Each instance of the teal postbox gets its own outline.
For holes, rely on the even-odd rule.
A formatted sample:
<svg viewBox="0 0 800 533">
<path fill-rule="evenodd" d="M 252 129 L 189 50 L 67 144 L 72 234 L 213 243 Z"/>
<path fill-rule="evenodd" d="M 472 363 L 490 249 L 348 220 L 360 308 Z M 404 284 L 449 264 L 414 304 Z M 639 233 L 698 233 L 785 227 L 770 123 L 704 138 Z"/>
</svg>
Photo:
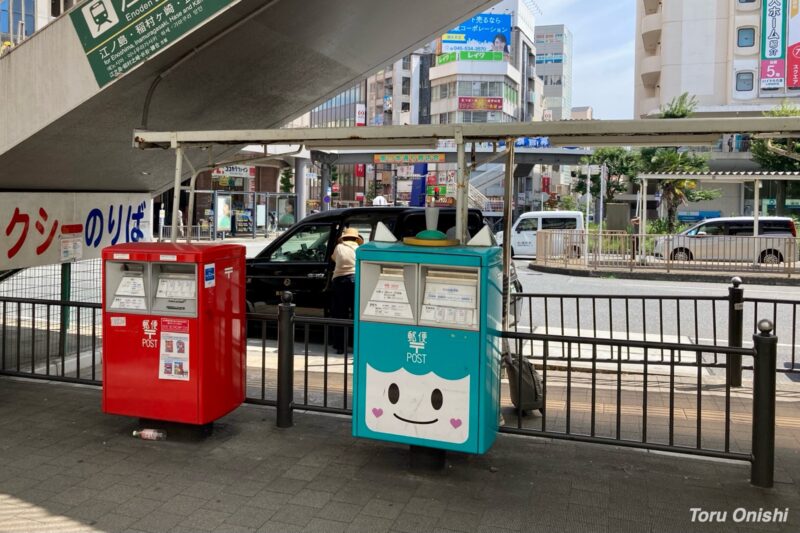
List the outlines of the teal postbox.
<svg viewBox="0 0 800 533">
<path fill-rule="evenodd" d="M 494 246 L 479 247 L 461 246 L 438 248 L 394 243 L 372 242 L 357 250 L 354 367 L 354 403 L 353 436 L 469 453 L 485 453 L 494 442 L 498 427 L 501 347 L 502 287 L 502 267 L 501 248 Z"/>
</svg>

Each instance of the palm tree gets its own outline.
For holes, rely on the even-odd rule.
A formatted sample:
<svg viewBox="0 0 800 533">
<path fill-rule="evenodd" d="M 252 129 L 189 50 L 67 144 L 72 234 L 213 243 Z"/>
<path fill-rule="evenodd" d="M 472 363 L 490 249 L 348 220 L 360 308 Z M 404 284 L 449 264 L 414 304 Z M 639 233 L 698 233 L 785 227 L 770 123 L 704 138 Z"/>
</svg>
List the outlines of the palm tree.
<svg viewBox="0 0 800 533">
<path fill-rule="evenodd" d="M 643 171 L 648 173 L 669 174 L 674 174 L 704 172 L 708 170 L 707 160 L 702 156 L 671 147 L 669 148 L 642 148 L 641 153 Z M 690 202 L 713 199 L 719 196 L 719 191 L 697 190 L 697 182 L 690 179 L 679 178 L 670 180 L 660 180 L 658 186 L 664 203 L 667 207 L 667 226 L 669 234 L 676 230 L 677 210 L 680 205 Z M 660 108 L 660 118 L 671 119 L 678 119 L 690 117 L 698 105 L 697 97 L 684 93 Z"/>
<path fill-rule="evenodd" d="M 661 201 L 667 206 L 667 231 L 672 234 L 676 229 L 677 213 L 678 207 L 685 203 L 712 199 L 718 197 L 719 191 L 703 190 L 697 190 L 697 181 L 684 178 L 666 180 L 660 180 L 659 187 L 662 196 Z M 702 156 L 685 152 L 679 152 L 674 149 L 661 148 L 655 150 L 650 159 L 644 161 L 644 168 L 650 172 L 664 174 L 674 174 L 704 172 L 708 169 L 707 160 Z"/>
</svg>

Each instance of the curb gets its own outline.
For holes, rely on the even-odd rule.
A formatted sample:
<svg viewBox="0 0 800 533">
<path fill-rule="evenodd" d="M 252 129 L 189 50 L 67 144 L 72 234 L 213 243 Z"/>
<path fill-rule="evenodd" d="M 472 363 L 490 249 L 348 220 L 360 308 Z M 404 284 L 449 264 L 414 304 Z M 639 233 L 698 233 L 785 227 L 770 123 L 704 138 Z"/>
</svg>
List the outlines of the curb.
<svg viewBox="0 0 800 533">
<path fill-rule="evenodd" d="M 800 286 L 800 277 L 766 277 L 744 273 L 740 274 L 733 273 L 727 274 L 671 273 L 660 271 L 633 272 L 622 270 L 592 270 L 543 266 L 536 265 L 534 261 L 529 261 L 528 269 L 539 272 L 580 277 L 667 281 L 697 282 L 730 284 L 732 276 L 739 276 L 745 284 L 784 286 Z"/>
</svg>

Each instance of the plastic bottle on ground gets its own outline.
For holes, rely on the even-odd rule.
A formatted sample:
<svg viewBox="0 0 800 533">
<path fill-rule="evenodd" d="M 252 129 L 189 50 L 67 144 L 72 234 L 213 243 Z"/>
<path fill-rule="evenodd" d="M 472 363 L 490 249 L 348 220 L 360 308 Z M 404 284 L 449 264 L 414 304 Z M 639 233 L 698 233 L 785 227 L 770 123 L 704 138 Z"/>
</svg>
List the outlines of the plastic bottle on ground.
<svg viewBox="0 0 800 533">
<path fill-rule="evenodd" d="M 133 437 L 138 438 L 145 440 L 166 440 L 166 432 L 162 430 L 152 429 L 144 429 L 142 430 L 134 430 L 132 434 Z"/>
</svg>

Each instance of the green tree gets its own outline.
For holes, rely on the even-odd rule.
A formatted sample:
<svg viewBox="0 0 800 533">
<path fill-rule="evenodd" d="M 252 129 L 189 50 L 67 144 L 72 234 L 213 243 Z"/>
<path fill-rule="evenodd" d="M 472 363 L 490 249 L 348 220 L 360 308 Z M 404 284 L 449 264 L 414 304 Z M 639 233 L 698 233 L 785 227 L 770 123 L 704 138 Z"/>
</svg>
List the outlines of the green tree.
<svg viewBox="0 0 800 533">
<path fill-rule="evenodd" d="M 672 147 L 668 148 L 644 148 L 640 149 L 642 169 L 645 173 L 674 174 L 705 172 L 709 169 L 705 157 Z M 674 233 L 677 227 L 677 211 L 679 206 L 688 202 L 694 202 L 713 199 L 719 196 L 719 191 L 697 189 L 697 181 L 689 179 L 678 178 L 669 180 L 658 180 L 658 187 L 661 193 L 661 200 L 667 206 L 667 229 L 669 233 Z M 666 119 L 678 119 L 690 117 L 698 105 L 697 97 L 684 93 L 660 108 L 660 117 Z"/>
<path fill-rule="evenodd" d="M 575 198 L 570 195 L 565 195 L 567 196 L 562 196 L 558 202 L 558 209 L 565 211 L 575 211 L 577 208 L 577 204 Z"/>
<path fill-rule="evenodd" d="M 770 140 L 764 139 L 753 139 L 751 143 L 751 151 L 754 161 L 765 171 L 800 172 L 800 143 L 795 139 L 787 139 L 783 138 Z M 800 107 L 785 101 L 773 109 L 764 113 L 765 117 L 800 117 Z M 776 215 L 786 215 L 787 181 L 781 180 L 777 182 L 776 201 Z"/>
<path fill-rule="evenodd" d="M 293 189 L 293 181 L 294 173 L 291 168 L 284 168 L 280 176 L 280 191 L 284 193 L 291 193 Z"/>
<path fill-rule="evenodd" d="M 605 164 L 608 170 L 608 177 L 606 185 L 605 203 L 612 202 L 617 194 L 626 192 L 629 182 L 636 183 L 641 164 L 639 154 L 622 147 L 606 147 L 597 149 L 590 157 L 582 157 L 581 166 L 594 165 L 601 166 Z M 590 193 L 595 198 L 599 198 L 601 189 L 600 173 L 590 175 Z M 574 190 L 580 194 L 586 194 L 586 175 L 581 172 L 577 172 Z"/>
</svg>

